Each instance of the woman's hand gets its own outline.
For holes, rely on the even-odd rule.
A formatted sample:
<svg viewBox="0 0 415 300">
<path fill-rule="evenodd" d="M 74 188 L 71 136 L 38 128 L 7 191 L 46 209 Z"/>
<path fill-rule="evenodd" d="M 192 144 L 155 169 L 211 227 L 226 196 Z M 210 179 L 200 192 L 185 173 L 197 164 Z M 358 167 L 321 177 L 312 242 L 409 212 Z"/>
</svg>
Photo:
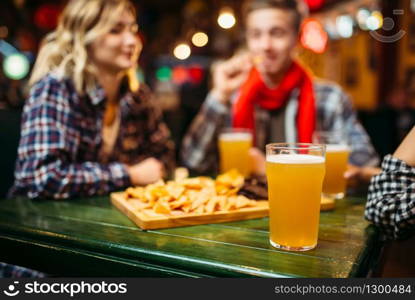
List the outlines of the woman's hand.
<svg viewBox="0 0 415 300">
<path fill-rule="evenodd" d="M 163 178 L 164 172 L 164 167 L 162 163 L 158 160 L 154 158 L 148 158 L 137 164 L 131 166 L 127 166 L 127 170 L 131 181 L 133 185 L 145 185 L 153 183 Z"/>
</svg>

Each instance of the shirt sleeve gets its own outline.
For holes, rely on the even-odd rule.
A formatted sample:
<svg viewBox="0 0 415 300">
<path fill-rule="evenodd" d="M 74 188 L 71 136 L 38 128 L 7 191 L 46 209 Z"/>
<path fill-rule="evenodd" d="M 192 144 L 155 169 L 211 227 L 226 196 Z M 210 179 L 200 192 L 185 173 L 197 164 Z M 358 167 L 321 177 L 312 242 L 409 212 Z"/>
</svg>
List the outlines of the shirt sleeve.
<svg viewBox="0 0 415 300">
<path fill-rule="evenodd" d="M 379 158 L 372 144 L 368 135 L 363 127 L 360 123 L 357 118 L 356 113 L 352 106 L 352 102 L 347 94 L 342 91 L 340 95 L 341 99 L 341 104 L 340 118 L 338 118 L 342 120 L 342 128 L 347 132 L 349 144 L 350 144 L 351 150 L 350 158 L 349 159 L 350 163 L 359 166 L 377 166 L 379 163 Z"/>
<path fill-rule="evenodd" d="M 373 177 L 369 188 L 368 199 L 366 206 L 365 215 L 366 219 L 372 222 L 382 228 L 388 239 L 394 239 L 405 238 L 410 234 L 415 232 L 415 168 L 408 165 L 403 161 L 396 158 L 391 155 L 389 155 L 384 158 L 382 165 L 382 173 Z"/>
<path fill-rule="evenodd" d="M 30 198 L 53 198 L 58 199 L 105 194 L 115 190 L 127 187 L 130 183 L 127 171 L 121 163 L 114 162 L 105 165 L 97 162 L 78 162 L 76 158 L 81 133 L 72 118 L 72 111 L 68 100 L 69 94 L 63 82 L 48 79 L 40 81 L 33 89 L 23 112 L 21 139 L 19 145 L 15 176 L 15 188 Z"/>
<path fill-rule="evenodd" d="M 230 125 L 230 108 L 226 106 L 209 94 L 200 111 L 193 121 L 188 131 L 183 140 L 181 152 L 181 160 L 184 165 L 191 170 L 200 173 L 209 173 L 217 171 L 218 158 L 217 141 L 217 136 L 221 129 L 227 125 Z"/>
</svg>

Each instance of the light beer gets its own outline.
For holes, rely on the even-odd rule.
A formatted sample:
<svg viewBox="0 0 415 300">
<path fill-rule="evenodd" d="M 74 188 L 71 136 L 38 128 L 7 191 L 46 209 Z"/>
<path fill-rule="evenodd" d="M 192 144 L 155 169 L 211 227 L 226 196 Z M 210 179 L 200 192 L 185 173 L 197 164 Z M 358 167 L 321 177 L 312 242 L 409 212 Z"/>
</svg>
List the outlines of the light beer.
<svg viewBox="0 0 415 300">
<path fill-rule="evenodd" d="M 327 145 L 326 150 L 326 175 L 324 179 L 323 186 L 323 192 L 326 196 L 339 199 L 344 197 L 346 188 L 346 180 L 344 176 L 347 166 L 348 159 L 350 151 L 349 147 L 346 145 Z"/>
<path fill-rule="evenodd" d="M 252 147 L 252 135 L 250 132 L 237 131 L 233 132 L 225 132 L 220 134 L 219 139 L 220 168 L 220 171 L 223 173 L 232 169 L 237 169 L 243 176 L 247 177 L 251 172 L 252 168 L 252 164 L 251 159 L 248 153 L 250 148 Z"/>
<path fill-rule="evenodd" d="M 312 249 L 317 245 L 322 185 L 325 172 L 325 168 L 324 149 L 321 156 L 317 156 L 306 154 L 282 154 L 268 155 L 269 152 L 267 148 L 267 156 L 266 169 L 268 184 L 269 201 L 270 211 L 270 242 L 275 247 L 284 249 L 302 251 Z"/>
</svg>

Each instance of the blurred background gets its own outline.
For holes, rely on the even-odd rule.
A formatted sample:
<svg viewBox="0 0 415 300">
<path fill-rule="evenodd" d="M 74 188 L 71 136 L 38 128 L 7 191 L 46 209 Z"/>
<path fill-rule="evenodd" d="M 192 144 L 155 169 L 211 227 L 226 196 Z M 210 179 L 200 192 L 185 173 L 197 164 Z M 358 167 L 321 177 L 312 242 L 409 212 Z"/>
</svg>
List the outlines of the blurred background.
<svg viewBox="0 0 415 300">
<path fill-rule="evenodd" d="M 310 10 L 309 18 L 304 23 L 298 54 L 303 63 L 309 67 L 315 75 L 337 82 L 351 95 L 360 120 L 367 130 L 378 153 L 383 156 L 393 151 L 415 122 L 415 0 L 307 0 Z M 137 75 L 151 87 L 164 111 L 165 119 L 170 128 L 179 151 L 180 142 L 190 123 L 202 104 L 209 89 L 211 62 L 231 56 L 244 42 L 243 30 L 241 22 L 241 0 L 133 0 L 137 7 L 140 33 L 144 46 Z M 0 0 L 0 175 L 1 179 L 0 196 L 4 194 L 4 186 L 10 186 L 19 135 L 20 112 L 27 94 L 26 83 L 35 60 L 41 39 L 56 27 L 57 19 L 67 0 Z"/>
</svg>

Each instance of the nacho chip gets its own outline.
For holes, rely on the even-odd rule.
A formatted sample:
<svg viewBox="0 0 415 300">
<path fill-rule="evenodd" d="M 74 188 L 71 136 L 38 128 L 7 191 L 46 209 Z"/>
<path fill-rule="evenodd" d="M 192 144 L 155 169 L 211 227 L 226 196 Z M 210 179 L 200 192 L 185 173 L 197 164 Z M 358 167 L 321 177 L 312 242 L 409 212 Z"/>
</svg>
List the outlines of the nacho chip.
<svg viewBox="0 0 415 300">
<path fill-rule="evenodd" d="M 244 196 L 240 195 L 238 196 L 236 196 L 235 201 L 235 206 L 238 210 L 238 208 L 242 208 L 248 206 L 250 204 L 250 200 Z"/>
<path fill-rule="evenodd" d="M 207 213 L 213 213 L 218 202 L 218 197 L 216 196 L 214 196 L 210 198 L 206 204 L 205 207 L 204 211 Z"/>
<path fill-rule="evenodd" d="M 176 181 L 180 181 L 184 179 L 189 177 L 189 173 L 188 169 L 183 167 L 178 167 L 180 168 L 176 168 L 174 172 L 174 180 Z"/>
<path fill-rule="evenodd" d="M 240 188 L 243 184 L 244 182 L 244 178 L 236 169 L 232 169 L 232 170 L 220 175 L 216 178 L 216 184 L 218 184 L 229 187 L 236 187 Z"/>
<path fill-rule="evenodd" d="M 170 203 L 170 207 L 173 209 L 181 208 L 183 206 L 187 204 L 191 205 L 190 204 L 189 198 L 186 196 L 181 196 L 178 200 L 171 202 Z"/>
<path fill-rule="evenodd" d="M 182 176 L 177 175 L 175 180 L 166 182 L 162 181 L 147 185 L 146 187 L 133 187 L 126 189 L 125 193 L 127 198 L 136 209 L 144 211 L 148 214 L 160 215 L 161 214 L 167 214 L 172 216 L 190 213 L 213 213 L 217 211 L 227 211 L 256 206 L 257 202 L 237 194 L 244 181 L 244 177 L 236 170 L 232 170 L 218 176 L 216 180 L 206 177 L 187 178 L 183 172 Z M 153 213 L 149 213 L 150 209 Z"/>
<path fill-rule="evenodd" d="M 197 196 L 196 200 L 192 201 L 191 208 L 192 211 L 198 211 L 200 206 L 201 208 L 202 206 L 202 213 L 203 211 L 203 206 L 208 200 L 209 202 L 209 196 L 205 194 L 200 194 L 199 192 L 198 198 Z"/>
<path fill-rule="evenodd" d="M 153 208 L 153 210 L 157 213 L 165 214 L 169 214 L 171 211 L 170 207 L 169 206 L 168 202 L 160 200 L 156 202 Z"/>
<path fill-rule="evenodd" d="M 171 196 L 172 200 L 176 200 L 180 198 L 183 194 L 185 190 L 185 187 L 181 185 L 174 182 L 170 182 L 166 187 L 166 189 L 167 193 Z"/>
<path fill-rule="evenodd" d="M 227 203 L 225 205 L 225 210 L 228 211 L 236 209 L 236 197 L 234 196 L 230 197 L 227 198 Z"/>
<path fill-rule="evenodd" d="M 127 199 L 130 198 L 140 199 L 144 199 L 144 188 L 140 187 L 131 187 L 126 189 L 126 195 Z"/>
</svg>

